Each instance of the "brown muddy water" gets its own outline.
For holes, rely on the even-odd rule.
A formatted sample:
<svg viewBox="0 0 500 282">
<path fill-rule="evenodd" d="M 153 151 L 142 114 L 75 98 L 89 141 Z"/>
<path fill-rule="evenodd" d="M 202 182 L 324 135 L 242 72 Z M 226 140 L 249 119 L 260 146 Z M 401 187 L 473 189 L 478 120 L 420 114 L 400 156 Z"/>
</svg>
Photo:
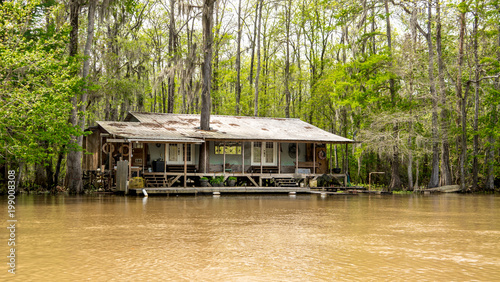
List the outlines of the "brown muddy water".
<svg viewBox="0 0 500 282">
<path fill-rule="evenodd" d="M 208 196 L 176 197 L 72 196 L 42 196 L 18 195 L 16 206 L 16 275 L 8 273 L 8 230 L 4 227 L 0 239 L 1 260 L 0 281 L 77 281 L 82 280 L 109 281 L 167 280 L 174 281 L 340 281 L 346 280 L 379 281 L 491 281 L 500 281 L 500 195 L 443 195 L 337 196 L 299 195 L 295 197 L 280 195 L 222 195 L 219 199 Z M 0 209 L 0 221 L 7 227 L 7 197 L 2 197 Z"/>
</svg>

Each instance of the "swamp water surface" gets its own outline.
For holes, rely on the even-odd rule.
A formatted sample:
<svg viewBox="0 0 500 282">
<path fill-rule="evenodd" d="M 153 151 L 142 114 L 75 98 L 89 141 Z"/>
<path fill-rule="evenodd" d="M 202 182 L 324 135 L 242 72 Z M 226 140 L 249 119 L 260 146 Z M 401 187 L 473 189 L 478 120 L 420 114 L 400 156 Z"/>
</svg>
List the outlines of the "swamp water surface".
<svg viewBox="0 0 500 282">
<path fill-rule="evenodd" d="M 500 281 L 500 195 L 442 195 L 338 196 L 298 195 L 294 198 L 287 195 L 222 195 L 219 199 L 210 196 L 174 197 L 152 197 L 148 198 L 101 195 L 85 196 L 54 196 L 18 195 L 16 207 L 17 224 L 16 233 L 16 275 L 7 272 L 8 234 L 6 227 L 0 234 L 0 249 L 3 254 L 0 280 L 33 281 L 117 280 L 122 281 L 155 280 L 190 281 L 315 281 L 333 280 L 460 281 L 468 280 Z M 7 227 L 7 198 L 1 197 L 0 221 Z"/>
</svg>

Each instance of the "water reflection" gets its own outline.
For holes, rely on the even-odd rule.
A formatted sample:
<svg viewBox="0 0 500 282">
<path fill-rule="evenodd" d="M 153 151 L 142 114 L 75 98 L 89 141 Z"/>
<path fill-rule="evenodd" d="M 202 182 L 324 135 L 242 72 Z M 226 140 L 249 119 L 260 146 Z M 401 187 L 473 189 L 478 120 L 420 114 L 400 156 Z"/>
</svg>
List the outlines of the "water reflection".
<svg viewBox="0 0 500 282">
<path fill-rule="evenodd" d="M 18 203 L 19 220 L 18 273 L 15 277 L 18 281 L 37 280 L 79 280 L 89 278 L 96 280 L 149 280 L 289 280 L 296 281 L 317 280 L 497 280 L 500 263 L 500 198 L 496 196 L 450 195 L 412 196 L 380 196 L 260 195 L 234 196 L 152 197 L 148 198 L 98 195 L 73 197 L 65 196 L 20 196 Z M 6 267 L 0 274 L 0 279 L 9 278 Z M 3 222 L 7 220 L 5 211 L 0 217 Z M 4 198 L 1 206 L 6 211 Z"/>
</svg>

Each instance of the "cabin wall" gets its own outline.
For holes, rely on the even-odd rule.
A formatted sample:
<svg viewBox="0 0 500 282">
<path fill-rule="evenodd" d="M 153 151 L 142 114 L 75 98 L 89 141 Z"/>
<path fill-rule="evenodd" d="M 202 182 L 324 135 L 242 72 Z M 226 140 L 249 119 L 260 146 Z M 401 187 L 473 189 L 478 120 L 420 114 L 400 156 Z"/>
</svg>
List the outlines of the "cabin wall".
<svg viewBox="0 0 500 282">
<path fill-rule="evenodd" d="M 296 159 L 295 156 L 290 157 L 288 152 L 290 143 L 281 143 L 281 169 L 282 173 L 294 173 L 296 168 L 295 163 Z M 209 170 L 211 172 L 219 172 L 223 170 L 224 155 L 220 154 L 215 154 L 215 142 L 209 142 L 210 165 Z M 241 172 L 242 157 L 241 154 L 226 154 L 226 164 L 229 164 L 229 169 L 234 172 Z M 245 172 L 249 170 L 251 166 L 251 148 L 252 142 L 244 142 L 244 156 Z M 305 161 L 306 157 L 306 143 L 299 143 L 299 162 Z M 280 154 L 277 154 L 278 157 Z"/>
<path fill-rule="evenodd" d="M 165 155 L 165 143 L 148 143 L 148 148 L 147 153 L 149 156 L 147 164 L 148 167 L 151 167 L 153 161 L 163 161 L 167 159 Z M 199 153 L 199 149 L 200 145 L 194 145 L 193 147 L 194 151 L 193 158 L 193 164 L 198 165 Z M 178 143 L 182 146 L 183 146 L 184 143 Z M 189 147 L 192 144 L 188 144 Z M 167 165 L 169 164 L 167 160 Z M 159 144 L 159 147 L 156 145 Z"/>
<path fill-rule="evenodd" d="M 96 170 L 99 166 L 98 161 L 99 163 L 99 154 L 101 149 L 100 142 L 99 138 L 100 138 L 100 131 L 94 131 L 89 135 L 84 137 L 83 148 L 84 149 L 82 166 L 84 170 L 88 171 L 89 170 Z"/>
<path fill-rule="evenodd" d="M 152 164 L 152 161 L 161 161 L 165 160 L 165 155 L 164 157 L 165 151 L 165 144 L 155 143 L 148 143 L 148 154 L 149 156 L 147 164 L 150 168 Z M 159 147 L 155 144 L 160 144 L 160 146 Z"/>
</svg>

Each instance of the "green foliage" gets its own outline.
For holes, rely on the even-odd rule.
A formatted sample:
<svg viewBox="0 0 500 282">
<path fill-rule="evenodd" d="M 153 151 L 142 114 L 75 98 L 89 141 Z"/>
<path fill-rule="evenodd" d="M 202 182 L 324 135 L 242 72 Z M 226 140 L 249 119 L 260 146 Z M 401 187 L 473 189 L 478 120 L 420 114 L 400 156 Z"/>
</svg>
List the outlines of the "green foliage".
<svg viewBox="0 0 500 282">
<path fill-rule="evenodd" d="M 211 178 L 209 182 L 211 183 L 209 184 L 220 184 L 224 182 L 224 176 L 219 176 Z"/>
<path fill-rule="evenodd" d="M 82 83 L 79 78 L 73 75 L 79 66 L 79 62 L 70 60 L 66 54 L 65 46 L 68 39 L 68 25 L 59 26 L 56 30 L 52 24 L 45 29 L 34 23 L 41 17 L 40 12 L 43 6 L 40 1 L 30 1 L 26 3 L 15 1 L 9 1 L 0 6 L 1 31 L 0 40 L 0 124 L 0 143 L 2 159 L 22 161 L 29 163 L 41 163 L 53 157 L 61 147 L 69 145 L 70 136 L 82 134 L 68 123 L 68 117 L 72 106 L 70 99 Z M 44 10 L 43 17 L 52 18 L 50 10 Z M 60 7 L 55 4 L 50 9 L 55 10 Z M 43 4 L 48 5 L 49 1 Z"/>
</svg>

